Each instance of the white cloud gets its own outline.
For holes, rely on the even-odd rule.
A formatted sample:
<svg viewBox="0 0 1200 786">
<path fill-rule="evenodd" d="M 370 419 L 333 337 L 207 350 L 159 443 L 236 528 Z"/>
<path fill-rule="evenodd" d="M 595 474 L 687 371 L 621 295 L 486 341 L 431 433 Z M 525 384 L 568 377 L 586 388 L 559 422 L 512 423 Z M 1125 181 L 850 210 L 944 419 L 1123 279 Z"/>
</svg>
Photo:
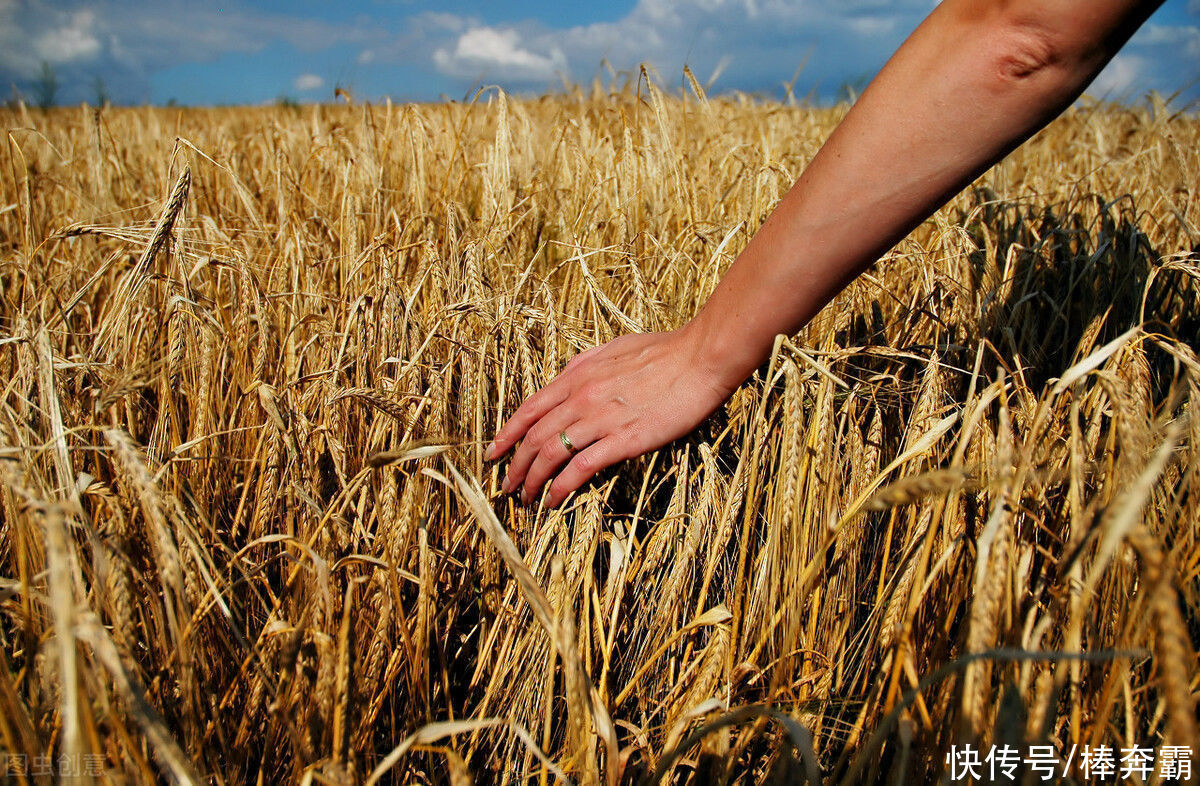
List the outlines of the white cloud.
<svg viewBox="0 0 1200 786">
<path fill-rule="evenodd" d="M 324 79 L 318 75 L 311 73 L 305 73 L 296 77 L 293 82 L 294 89 L 298 91 L 312 91 L 321 88 L 324 84 Z"/>
<path fill-rule="evenodd" d="M 548 79 L 566 68 L 566 58 L 559 46 L 553 46 L 543 55 L 522 46 L 520 33 L 514 29 L 480 27 L 468 30 L 459 36 L 453 50 L 438 48 L 432 58 L 440 71 L 450 75 L 470 78 L 482 72 L 489 78 L 507 79 L 519 81 Z"/>
<path fill-rule="evenodd" d="M 1116 100 L 1126 97 L 1137 85 L 1144 75 L 1146 63 L 1140 56 L 1128 54 L 1117 54 L 1086 89 L 1088 93 L 1095 96 Z"/>
<path fill-rule="evenodd" d="M 891 35 L 895 30 L 898 21 L 893 17 L 875 16 L 862 16 L 848 20 L 848 28 L 858 35 L 867 37 L 872 36 Z"/>
<path fill-rule="evenodd" d="M 1115 88 L 1113 97 L 1136 99 L 1152 90 L 1167 96 L 1178 94 L 1180 106 L 1195 101 L 1200 94 L 1196 80 L 1200 73 L 1200 26 L 1189 24 L 1166 24 L 1153 21 L 1153 17 L 1132 38 L 1121 53 L 1100 76 L 1089 92 L 1100 95 L 1102 86 Z"/>
<path fill-rule="evenodd" d="M 440 28 L 423 19 L 425 48 L 375 50 L 383 57 L 421 63 L 421 50 L 439 73 L 463 80 L 486 79 L 519 83 L 563 72 L 571 79 L 587 82 L 605 60 L 619 71 L 632 72 L 644 61 L 666 82 L 675 82 L 685 63 L 698 74 L 712 73 L 724 58 L 732 62 L 715 88 L 778 92 L 778 86 L 809 56 L 794 89 L 800 96 L 814 89 L 822 96 L 836 95 L 842 85 L 859 84 L 874 73 L 937 3 L 931 0 L 718 0 L 640 0 L 620 19 L 557 29 L 533 20 L 517 24 L 486 26 L 476 20 L 460 17 L 458 34 L 447 34 L 451 15 L 439 15 Z M 1190 74 L 1200 73 L 1200 27 L 1150 22 L 1090 87 L 1091 93 L 1135 99 L 1153 88 L 1167 93 L 1185 86 Z M 1188 0 L 1191 10 L 1200 13 L 1200 0 Z"/>
<path fill-rule="evenodd" d="M 431 59 L 441 73 L 464 79 L 531 80 L 565 72 L 576 80 L 588 80 L 604 59 L 620 70 L 631 70 L 645 61 L 667 80 L 673 80 L 687 63 L 698 73 L 711 73 L 722 59 L 732 58 L 736 66 L 727 70 L 723 87 L 774 89 L 813 50 L 809 66 L 801 83 L 822 80 L 829 92 L 878 68 L 928 12 L 928 0 L 846 0 L 837 4 L 820 0 L 640 0 L 622 19 L 553 30 L 539 23 L 488 27 L 477 25 L 432 50 Z"/>
<path fill-rule="evenodd" d="M 62 86 L 58 98 L 63 103 L 94 99 L 93 80 L 102 76 L 110 93 L 117 101 L 141 101 L 150 98 L 150 74 L 176 65 L 212 61 L 229 52 L 252 54 L 279 40 L 305 53 L 343 44 L 365 47 L 388 42 L 386 31 L 361 19 L 334 22 L 256 11 L 237 0 L 220 6 L 177 0 L 106 0 L 0 0 L 0 85 L 14 84 L 28 92 L 44 60 L 55 68 Z"/>
<path fill-rule="evenodd" d="M 461 32 L 468 23 L 464 18 L 455 14 L 446 12 L 426 12 L 420 15 L 420 20 L 426 25 L 431 28 L 438 28 L 454 32 Z"/>
<path fill-rule="evenodd" d="M 101 43 L 92 32 L 95 28 L 95 15 L 89 11 L 81 10 L 72 14 L 64 25 L 50 28 L 37 37 L 34 42 L 35 53 L 42 59 L 57 64 L 93 58 L 101 51 Z"/>
<path fill-rule="evenodd" d="M 1193 25 L 1181 25 L 1175 26 L 1147 23 L 1130 41 L 1130 46 L 1141 47 L 1173 47 L 1173 54 L 1182 54 L 1192 58 L 1200 58 L 1200 27 Z"/>
<path fill-rule="evenodd" d="M 44 59 L 54 65 L 62 83 L 61 102 L 90 99 L 93 78 L 102 76 L 116 101 L 138 101 L 150 98 L 151 75 L 176 66 L 209 62 L 231 53 L 251 55 L 282 43 L 301 53 L 343 47 L 354 80 L 374 79 L 381 89 L 426 96 L 483 79 L 514 89 L 543 89 L 560 74 L 587 83 L 608 61 L 616 70 L 635 75 L 638 63 L 649 63 L 662 83 L 677 86 L 684 63 L 703 79 L 723 61 L 730 62 L 714 88 L 780 94 L 779 86 L 807 56 L 807 65 L 794 86 L 797 94 L 835 95 L 843 84 L 858 84 L 875 72 L 937 0 L 639 0 L 620 18 L 563 28 L 553 28 L 554 14 L 546 11 L 538 18 L 492 25 L 477 16 L 441 11 L 418 11 L 390 26 L 377 18 L 348 14 L 336 22 L 303 17 L 300 11 L 261 11 L 242 0 L 213 4 L 173 0 L 0 0 L 0 88 L 12 83 L 28 91 Z M 1168 93 L 1186 86 L 1200 71 L 1200 24 L 1163 24 L 1158 18 L 1179 20 L 1183 10 L 1200 15 L 1200 0 L 1168 0 L 1175 8 L 1150 20 L 1092 86 L 1091 92 L 1135 99 L 1152 88 Z M 415 7 L 434 8 L 433 0 L 423 0 Z M 1184 98 L 1195 97 L 1200 89 L 1192 87 Z"/>
</svg>

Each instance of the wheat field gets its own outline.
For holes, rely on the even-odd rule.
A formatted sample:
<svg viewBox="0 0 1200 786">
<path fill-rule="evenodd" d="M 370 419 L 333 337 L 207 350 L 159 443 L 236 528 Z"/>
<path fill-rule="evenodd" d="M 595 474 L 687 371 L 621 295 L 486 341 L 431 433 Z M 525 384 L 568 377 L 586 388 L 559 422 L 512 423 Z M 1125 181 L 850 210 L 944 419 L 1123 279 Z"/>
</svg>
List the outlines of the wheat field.
<svg viewBox="0 0 1200 786">
<path fill-rule="evenodd" d="M 498 425 L 575 353 L 626 332 L 673 328 L 689 318 L 846 110 L 668 90 L 639 79 L 522 100 L 492 89 L 465 103 L 192 109 L 3 109 L 7 156 L 0 183 L 0 745 L 12 754 L 89 762 L 79 778 L 104 783 L 600 783 L 931 782 L 945 775 L 951 745 L 1151 746 L 1200 744 L 1196 719 L 1200 594 L 1200 121 L 1152 97 L 1138 108 L 1083 101 L 942 209 L 777 350 L 727 404 L 688 438 L 610 470 L 557 509 L 525 508 L 497 491 L 504 469 L 481 458 Z M 12 782 L 50 782 L 26 770 Z"/>
</svg>

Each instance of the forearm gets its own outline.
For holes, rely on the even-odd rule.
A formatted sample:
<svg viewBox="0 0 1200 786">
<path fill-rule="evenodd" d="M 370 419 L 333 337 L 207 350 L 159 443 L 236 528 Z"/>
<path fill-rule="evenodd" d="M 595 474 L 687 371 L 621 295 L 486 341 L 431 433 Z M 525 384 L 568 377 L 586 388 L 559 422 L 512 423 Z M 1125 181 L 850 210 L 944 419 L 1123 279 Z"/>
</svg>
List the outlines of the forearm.
<svg viewBox="0 0 1200 786">
<path fill-rule="evenodd" d="M 603 468 L 659 447 L 686 434 L 717 408 L 768 354 L 777 334 L 796 332 L 850 280 L 947 199 L 1067 106 L 1156 5 L 1156 0 L 945 0 L 892 58 L 733 265 L 699 314 L 679 331 L 627 335 L 575 357 L 556 378 L 525 401 L 498 432 L 485 457 L 496 458 L 520 442 L 501 487 L 506 491 L 520 489 L 527 502 L 553 477 L 546 504 L 555 506 Z"/>
<path fill-rule="evenodd" d="M 700 313 L 683 329 L 726 386 L 737 386 L 767 357 L 776 334 L 797 332 L 843 287 L 953 195 L 1048 122 L 1071 102 L 1157 4 L 1116 0 L 1007 3 L 948 0 L 938 7 L 888 62 L 732 266 Z"/>
</svg>

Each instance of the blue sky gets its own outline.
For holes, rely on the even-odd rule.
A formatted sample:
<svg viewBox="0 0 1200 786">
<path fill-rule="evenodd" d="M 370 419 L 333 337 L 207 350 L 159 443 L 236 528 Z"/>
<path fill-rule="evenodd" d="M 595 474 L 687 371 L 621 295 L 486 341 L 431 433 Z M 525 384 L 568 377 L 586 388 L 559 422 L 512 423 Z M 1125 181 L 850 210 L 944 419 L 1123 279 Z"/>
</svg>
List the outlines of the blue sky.
<svg viewBox="0 0 1200 786">
<path fill-rule="evenodd" d="M 561 87 L 564 79 L 587 82 L 608 68 L 628 72 L 644 61 L 654 65 L 660 84 L 678 86 L 685 63 L 716 91 L 735 89 L 778 96 L 803 62 L 794 90 L 796 96 L 835 97 L 843 86 L 863 84 L 934 5 L 934 0 L 603 0 L 579 4 L 548 0 L 438 3 L 415 0 L 343 0 L 339 2 L 240 0 L 233 2 L 122 0 L 91 1 L 0 0 L 0 91 L 15 88 L 32 99 L 42 63 L 51 64 L 59 82 L 58 103 L 94 102 L 99 86 L 118 103 L 234 104 L 271 102 L 285 96 L 302 102 L 332 100 L 335 87 L 345 87 L 358 99 L 430 100 L 467 97 L 475 86 L 498 84 L 513 92 L 539 93 Z M 1168 0 L 1090 88 L 1092 95 L 1133 101 L 1153 89 L 1168 95 L 1180 90 L 1185 101 L 1200 100 L 1200 0 Z"/>
</svg>

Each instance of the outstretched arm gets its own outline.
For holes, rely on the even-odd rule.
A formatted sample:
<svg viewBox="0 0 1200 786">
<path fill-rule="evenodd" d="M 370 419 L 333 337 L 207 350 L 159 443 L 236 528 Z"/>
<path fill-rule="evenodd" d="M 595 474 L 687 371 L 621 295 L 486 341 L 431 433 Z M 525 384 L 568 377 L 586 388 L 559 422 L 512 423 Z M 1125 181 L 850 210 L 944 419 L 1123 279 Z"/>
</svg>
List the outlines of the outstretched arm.
<svg viewBox="0 0 1200 786">
<path fill-rule="evenodd" d="M 505 477 L 504 491 L 520 489 L 527 503 L 554 477 L 546 503 L 554 506 L 606 466 L 650 451 L 689 432 L 714 410 L 768 357 L 775 335 L 796 333 L 841 289 L 941 205 L 1067 107 L 1162 0 L 944 0 L 886 64 L 731 267 L 695 319 L 673 332 L 624 336 L 575 357 L 558 377 L 523 403 L 497 434 L 485 457 L 495 459 L 520 442 Z M 572 454 L 560 436 L 564 432 L 578 452 Z"/>
</svg>

